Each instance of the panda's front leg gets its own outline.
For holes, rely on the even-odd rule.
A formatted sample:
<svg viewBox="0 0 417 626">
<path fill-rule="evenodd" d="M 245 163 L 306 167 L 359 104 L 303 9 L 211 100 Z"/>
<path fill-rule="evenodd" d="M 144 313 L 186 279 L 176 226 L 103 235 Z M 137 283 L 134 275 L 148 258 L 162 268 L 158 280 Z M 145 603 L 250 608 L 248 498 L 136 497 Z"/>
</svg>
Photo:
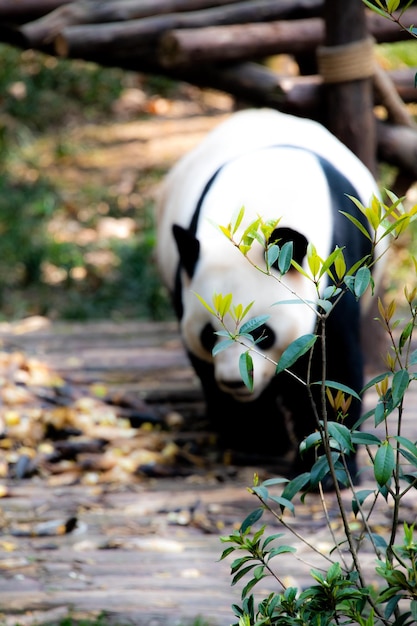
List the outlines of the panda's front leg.
<svg viewBox="0 0 417 626">
<path fill-rule="evenodd" d="M 189 353 L 189 358 L 194 369 L 201 382 L 206 408 L 206 414 L 211 428 L 218 437 L 219 450 L 230 450 L 243 453 L 249 458 L 263 458 L 273 462 L 275 458 L 279 464 L 282 458 L 295 446 L 289 432 L 285 410 L 273 384 L 268 387 L 258 398 L 249 402 L 241 402 L 235 399 L 229 394 L 220 389 L 215 378 L 213 364 L 205 362 Z"/>
</svg>

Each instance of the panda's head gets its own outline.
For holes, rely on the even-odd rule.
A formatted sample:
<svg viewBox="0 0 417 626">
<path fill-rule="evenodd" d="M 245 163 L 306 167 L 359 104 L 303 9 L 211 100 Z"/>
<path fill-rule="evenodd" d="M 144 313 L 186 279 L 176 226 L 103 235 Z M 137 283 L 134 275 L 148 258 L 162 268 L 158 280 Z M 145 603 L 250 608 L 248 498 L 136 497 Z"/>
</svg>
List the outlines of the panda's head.
<svg viewBox="0 0 417 626">
<path fill-rule="evenodd" d="M 194 357 L 213 364 L 215 380 L 219 388 L 239 401 L 245 402 L 255 400 L 265 389 L 275 376 L 276 365 L 282 353 L 293 340 L 313 330 L 315 320 L 314 305 L 310 307 L 296 298 L 296 294 L 305 301 L 314 302 L 317 297 L 312 283 L 292 268 L 284 277 L 285 287 L 271 276 L 267 276 L 252 266 L 234 246 L 221 235 L 217 241 L 201 242 L 187 229 L 174 225 L 173 230 L 180 257 L 180 268 L 176 295 L 178 316 L 180 320 L 182 338 L 187 349 Z M 203 306 L 195 294 L 199 294 L 208 303 L 212 304 L 213 294 L 224 294 L 233 293 L 233 305 L 253 303 L 249 316 L 254 317 L 265 315 L 270 316 L 265 324 L 253 332 L 253 340 L 261 339 L 251 354 L 254 364 L 254 387 L 252 392 L 244 385 L 239 370 L 239 356 L 248 349 L 237 342 L 213 358 L 212 351 L 216 343 L 222 340 L 215 332 L 223 329 L 221 322 Z M 302 266 L 306 255 L 307 240 L 304 235 L 289 228 L 277 228 L 273 235 L 274 240 L 293 242 L 293 258 Z M 259 266 L 264 266 L 262 246 L 254 243 L 250 258 Z M 232 317 L 227 318 L 228 329 L 236 330 Z M 279 276 L 278 272 L 273 270 L 274 275 Z M 287 301 L 282 304 L 275 304 L 281 301 Z"/>
</svg>

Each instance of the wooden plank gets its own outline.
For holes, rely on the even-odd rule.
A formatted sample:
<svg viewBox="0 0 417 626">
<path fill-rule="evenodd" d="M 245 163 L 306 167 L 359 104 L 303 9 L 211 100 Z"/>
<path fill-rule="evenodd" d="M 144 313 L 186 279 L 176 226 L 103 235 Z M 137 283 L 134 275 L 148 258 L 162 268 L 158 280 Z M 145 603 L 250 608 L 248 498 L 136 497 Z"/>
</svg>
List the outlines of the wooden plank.
<svg viewBox="0 0 417 626">
<path fill-rule="evenodd" d="M 158 478 L 136 477 L 127 483 L 117 482 L 56 484 L 46 477 L 3 480 L 9 496 L 0 500 L 2 544 L 10 547 L 0 554 L 0 622 L 6 626 L 45 623 L 50 617 L 61 618 L 70 611 L 74 619 L 103 615 L 109 624 L 134 623 L 138 626 L 160 625 L 169 626 L 191 622 L 199 616 L 214 626 L 228 626 L 233 620 L 231 603 L 240 603 L 241 584 L 231 587 L 230 564 L 233 556 L 219 563 L 219 557 L 225 546 L 219 536 L 228 535 L 259 503 L 247 492 L 256 470 L 262 480 L 278 473 L 264 465 L 220 467 L 213 463 L 185 478 Z M 99 363 L 111 348 L 136 354 L 154 340 L 161 345 L 178 345 L 175 324 L 132 323 L 126 324 L 48 324 L 39 319 L 37 324 L 0 325 L 0 337 L 4 348 L 26 350 L 34 357 L 59 361 L 58 356 L 86 349 L 90 364 Z M 290 519 L 296 530 L 316 545 L 328 546 L 328 530 L 316 495 L 310 493 L 303 504 L 296 502 L 296 515 Z M 287 582 L 304 588 L 309 582 L 309 569 L 321 565 L 321 560 L 287 532 L 284 541 L 298 548 L 300 559 L 276 560 L 276 567 L 292 573 Z M 410 388 L 403 416 L 404 435 L 413 438 L 417 389 Z M 359 450 L 359 463 L 364 469 L 361 488 L 372 488 L 371 473 L 365 450 Z M 382 501 L 374 519 L 379 533 L 390 532 Z M 401 515 L 413 522 L 417 511 L 413 494 L 404 504 Z M 256 598 L 276 590 L 276 582 L 267 577 L 256 591 Z M 327 501 L 330 518 L 337 520 L 336 502 L 330 494 Z M 365 550 L 361 555 L 364 569 L 373 568 L 374 558 Z M 265 519 L 271 532 L 283 531 L 269 515 Z M 366 395 L 364 410 L 368 410 L 375 401 L 375 393 L 371 391 Z M 63 527 L 69 518 L 77 520 L 69 532 L 52 532 Z M 39 528 L 50 529 L 49 534 L 39 534 Z"/>
</svg>

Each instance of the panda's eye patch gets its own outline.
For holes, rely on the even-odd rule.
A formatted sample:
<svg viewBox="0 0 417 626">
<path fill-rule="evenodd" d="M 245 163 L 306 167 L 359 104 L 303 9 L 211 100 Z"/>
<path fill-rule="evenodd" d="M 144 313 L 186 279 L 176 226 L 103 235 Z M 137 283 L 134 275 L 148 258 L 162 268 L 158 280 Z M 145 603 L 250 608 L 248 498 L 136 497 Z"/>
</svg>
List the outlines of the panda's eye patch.
<svg viewBox="0 0 417 626">
<path fill-rule="evenodd" d="M 215 333 L 214 327 L 209 323 L 207 323 L 202 330 L 200 336 L 200 340 L 203 347 L 207 352 L 211 353 L 217 341 L 217 337 Z"/>
<path fill-rule="evenodd" d="M 259 346 L 262 350 L 266 350 L 272 348 L 275 343 L 276 337 L 274 332 L 268 325 L 264 324 L 253 330 L 251 333 L 250 333 L 255 341 L 260 340 Z"/>
</svg>

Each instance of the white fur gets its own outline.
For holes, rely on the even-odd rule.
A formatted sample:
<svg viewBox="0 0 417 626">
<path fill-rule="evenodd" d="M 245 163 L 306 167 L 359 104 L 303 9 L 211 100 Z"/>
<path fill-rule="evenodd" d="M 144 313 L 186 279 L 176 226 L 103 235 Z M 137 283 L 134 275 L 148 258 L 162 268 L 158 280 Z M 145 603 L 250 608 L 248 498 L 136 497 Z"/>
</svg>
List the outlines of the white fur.
<svg viewBox="0 0 417 626">
<path fill-rule="evenodd" d="M 245 206 L 245 217 L 239 232 L 260 215 L 264 220 L 282 218 L 278 226 L 288 226 L 304 234 L 316 247 L 320 256 L 325 259 L 331 252 L 332 220 L 326 179 L 316 159 L 308 152 L 287 148 L 279 150 L 257 148 L 289 144 L 309 149 L 335 164 L 354 185 L 362 202 L 367 205 L 372 194 L 378 192 L 374 179 L 358 158 L 322 126 L 315 122 L 266 109 L 240 111 L 210 133 L 202 143 L 179 161 L 166 178 L 158 206 L 157 262 L 164 282 L 169 289 L 173 289 L 179 253 L 172 235 L 172 223 L 188 227 L 204 186 L 219 166 L 224 165 L 206 196 L 201 211 L 197 234 L 201 247 L 201 260 L 190 283 L 183 273 L 183 293 L 184 315 L 181 321 L 181 333 L 188 349 L 203 360 L 211 361 L 213 357 L 202 349 L 199 340 L 200 331 L 208 321 L 217 329 L 222 329 L 218 321 L 205 310 L 196 297 L 196 292 L 211 304 L 214 293 L 233 294 L 233 302 L 245 305 L 254 300 L 249 317 L 266 314 L 271 316 L 267 323 L 276 331 L 277 342 L 273 349 L 266 351 L 267 358 L 254 356 L 254 393 L 239 391 L 238 400 L 251 400 L 262 392 L 275 372 L 275 363 L 291 341 L 303 334 L 314 331 L 315 312 L 305 304 L 270 306 L 278 301 L 294 298 L 293 291 L 307 300 L 316 301 L 316 295 L 311 283 L 295 272 L 287 273 L 284 281 L 288 288 L 252 268 L 241 254 L 213 224 L 227 225 L 232 217 L 241 207 Z M 220 388 L 223 381 L 240 379 L 238 356 L 245 349 L 237 345 L 220 353 L 215 360 L 215 375 Z M 254 263 L 264 266 L 261 247 L 255 243 L 250 256 Z"/>
</svg>

